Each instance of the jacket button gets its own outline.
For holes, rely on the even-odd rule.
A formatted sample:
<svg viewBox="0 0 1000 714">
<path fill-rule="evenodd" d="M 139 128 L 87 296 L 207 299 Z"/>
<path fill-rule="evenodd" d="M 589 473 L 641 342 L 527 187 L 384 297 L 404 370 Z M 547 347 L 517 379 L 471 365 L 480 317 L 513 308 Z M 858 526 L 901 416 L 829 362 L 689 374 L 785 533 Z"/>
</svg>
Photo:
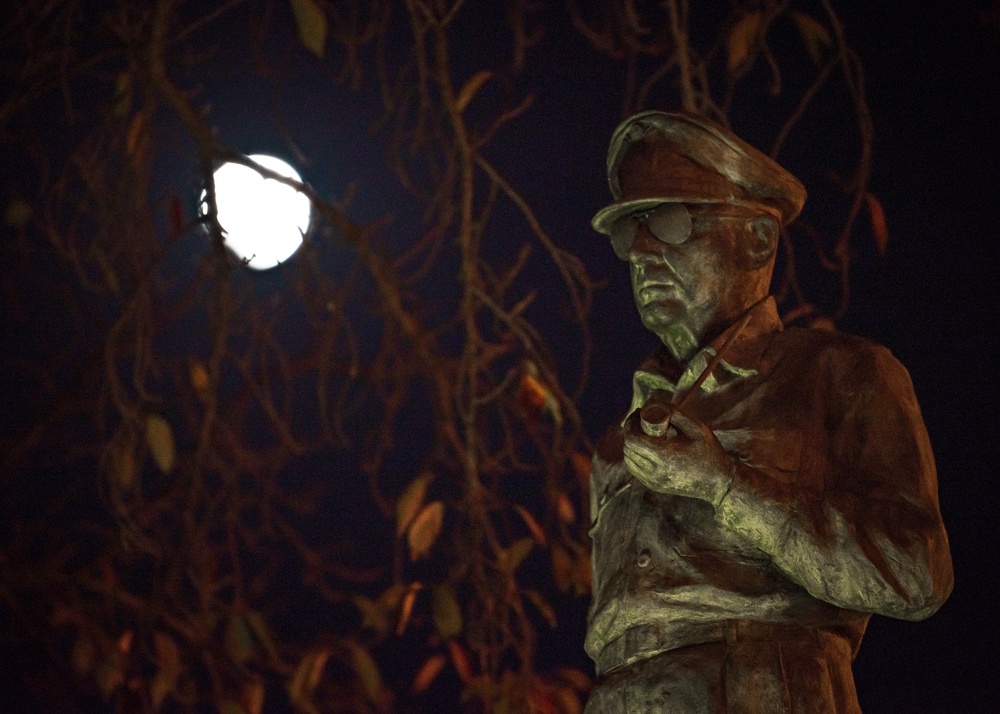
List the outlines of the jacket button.
<svg viewBox="0 0 1000 714">
<path fill-rule="evenodd" d="M 649 566 L 651 562 L 651 557 L 649 551 L 644 549 L 638 556 L 636 562 L 639 567 L 644 568 Z"/>
</svg>

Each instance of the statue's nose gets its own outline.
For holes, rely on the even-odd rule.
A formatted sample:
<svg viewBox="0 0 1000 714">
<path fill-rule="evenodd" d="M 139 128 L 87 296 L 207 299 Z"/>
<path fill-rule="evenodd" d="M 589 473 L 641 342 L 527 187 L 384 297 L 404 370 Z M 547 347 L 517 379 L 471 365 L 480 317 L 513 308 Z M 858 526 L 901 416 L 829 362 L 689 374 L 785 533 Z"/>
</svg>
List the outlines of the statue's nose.
<svg viewBox="0 0 1000 714">
<path fill-rule="evenodd" d="M 646 224 L 644 222 L 637 227 L 636 233 L 629 252 L 630 257 L 639 261 L 652 259 L 661 260 L 664 252 L 665 244 L 661 241 L 655 238 Z"/>
</svg>

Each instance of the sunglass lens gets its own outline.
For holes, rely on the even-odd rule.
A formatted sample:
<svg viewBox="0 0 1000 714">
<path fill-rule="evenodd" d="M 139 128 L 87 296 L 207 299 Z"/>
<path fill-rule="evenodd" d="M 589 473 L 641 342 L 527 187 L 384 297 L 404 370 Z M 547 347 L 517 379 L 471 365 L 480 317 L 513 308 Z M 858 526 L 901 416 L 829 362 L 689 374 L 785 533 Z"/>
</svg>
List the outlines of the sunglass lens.
<svg viewBox="0 0 1000 714">
<path fill-rule="evenodd" d="M 686 207 L 682 204 L 665 204 L 650 214 L 645 222 L 653 235 L 661 241 L 668 244 L 677 245 L 686 241 L 690 235 L 692 228 L 692 219 Z"/>
</svg>

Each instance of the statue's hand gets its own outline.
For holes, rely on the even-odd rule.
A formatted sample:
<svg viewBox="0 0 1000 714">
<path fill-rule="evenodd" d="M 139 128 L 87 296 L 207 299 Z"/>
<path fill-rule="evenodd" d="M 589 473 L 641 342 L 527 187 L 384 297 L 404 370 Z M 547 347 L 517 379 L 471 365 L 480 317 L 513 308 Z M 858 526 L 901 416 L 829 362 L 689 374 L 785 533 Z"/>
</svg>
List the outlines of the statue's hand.
<svg viewBox="0 0 1000 714">
<path fill-rule="evenodd" d="M 624 431 L 624 458 L 631 475 L 652 491 L 703 499 L 716 507 L 728 491 L 732 482 L 735 463 L 725 452 L 719 441 L 706 425 L 681 411 L 673 410 L 670 422 L 672 427 L 664 436 L 649 436 L 641 429 L 639 409 L 626 420 Z"/>
</svg>

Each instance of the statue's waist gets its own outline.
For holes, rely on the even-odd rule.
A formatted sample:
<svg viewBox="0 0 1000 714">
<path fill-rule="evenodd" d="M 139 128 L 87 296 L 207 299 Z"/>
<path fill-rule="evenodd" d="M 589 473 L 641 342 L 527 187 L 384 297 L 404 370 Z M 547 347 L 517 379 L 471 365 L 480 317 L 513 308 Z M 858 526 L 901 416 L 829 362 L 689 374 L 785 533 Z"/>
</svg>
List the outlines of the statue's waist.
<svg viewBox="0 0 1000 714">
<path fill-rule="evenodd" d="M 704 622 L 671 623 L 668 628 L 662 623 L 648 623 L 632 627 L 606 645 L 595 659 L 597 675 L 601 676 L 644 659 L 678 648 L 716 642 L 736 643 L 760 641 L 778 642 L 791 640 L 813 642 L 820 648 L 834 646 L 852 651 L 854 647 L 845 635 L 827 630 L 788 622 L 769 622 L 741 619 L 730 619 Z"/>
</svg>

